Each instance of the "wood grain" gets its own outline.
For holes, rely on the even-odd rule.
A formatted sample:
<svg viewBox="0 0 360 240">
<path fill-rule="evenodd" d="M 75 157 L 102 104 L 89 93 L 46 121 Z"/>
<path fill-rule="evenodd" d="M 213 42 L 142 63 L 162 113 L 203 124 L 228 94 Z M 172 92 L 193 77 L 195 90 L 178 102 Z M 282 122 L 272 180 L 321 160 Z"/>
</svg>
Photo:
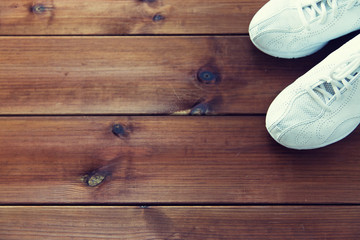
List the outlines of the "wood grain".
<svg viewBox="0 0 360 240">
<path fill-rule="evenodd" d="M 191 240 L 226 240 L 249 239 L 308 239 L 321 240 L 325 239 L 356 240 L 360 233 L 360 207 L 321 206 L 313 207 L 271 207 L 265 206 L 263 207 L 151 207 L 147 208 L 131 207 L 0 207 L 0 238 L 8 240 L 55 239 L 68 240 L 109 239 L 148 240 L 152 239 L 171 240 L 178 240 L 182 239 Z"/>
<path fill-rule="evenodd" d="M 80 1 L 64 0 L 53 0 L 49 1 L 35 0 L 9 0 L 0 2 L 0 35 L 121 35 L 144 34 L 213 34 L 236 33 L 247 33 L 250 20 L 259 8 L 266 3 L 266 0 L 253 1 L 247 0 L 185 0 L 181 1 L 171 0 L 154 0 L 149 1 L 135 0 L 84 0 Z"/>
<path fill-rule="evenodd" d="M 283 60 L 267 56 L 254 48 L 248 37 L 229 37 L 15 37 L 0 37 L 0 114 L 172 114 L 183 110 L 182 114 L 187 114 L 196 107 L 203 114 L 265 113 L 270 103 L 280 91 L 322 59 L 333 47 L 329 46 L 323 51 L 311 57 L 297 60 Z M 199 81 L 198 74 L 210 71 L 219 80 L 208 83 Z"/>
<path fill-rule="evenodd" d="M 328 148 L 310 151 L 295 151 L 286 149 L 273 141 L 266 132 L 263 117 L 169 117 L 20 117 L 0 118 L 0 203 L 177 203 L 215 203 L 219 204 L 236 203 L 358 203 L 360 199 L 359 153 L 358 148 L 360 142 L 359 131 L 342 141 Z M 113 134 L 112 125 L 122 125 L 122 131 L 117 135 Z"/>
<path fill-rule="evenodd" d="M 325 48 L 311 57 L 294 60 L 283 60 L 269 57 L 254 48 L 247 35 L 249 23 L 253 15 L 268 0 L 182 0 L 84 0 L 80 1 L 60 0 L 9 0 L 0 2 L 0 236 L 3 240 L 138 239 L 188 240 L 287 239 L 360 239 L 360 203 L 359 130 L 344 140 L 327 148 L 302 152 L 285 149 L 271 139 L 264 128 L 264 116 L 214 116 L 208 117 L 160 116 L 130 116 L 135 115 L 213 115 L 264 114 L 273 98 L 284 88 L 356 33 L 332 42 Z"/>
</svg>

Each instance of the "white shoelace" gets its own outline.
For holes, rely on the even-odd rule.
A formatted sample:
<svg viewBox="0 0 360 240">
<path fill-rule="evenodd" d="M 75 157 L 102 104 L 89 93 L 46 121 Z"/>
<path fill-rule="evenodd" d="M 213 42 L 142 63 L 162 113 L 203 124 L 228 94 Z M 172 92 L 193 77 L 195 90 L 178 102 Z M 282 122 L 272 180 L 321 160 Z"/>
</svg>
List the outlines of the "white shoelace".
<svg viewBox="0 0 360 240">
<path fill-rule="evenodd" d="M 328 104 L 335 95 L 336 100 L 342 98 L 342 93 L 346 90 L 351 90 L 352 86 L 351 81 L 360 76 L 360 52 L 357 52 L 344 61 L 337 65 L 330 74 L 330 75 L 321 79 L 321 83 L 314 87 L 310 87 L 310 86 L 306 89 L 307 91 L 317 103 L 327 110 L 330 110 Z"/>
<path fill-rule="evenodd" d="M 338 9 L 338 5 L 337 0 L 299 0 L 298 3 L 299 1 L 298 9 L 301 20 L 306 29 L 309 30 L 310 28 L 310 21 L 318 17 L 319 17 L 320 23 L 323 24 L 326 22 L 328 12 L 331 8 L 334 12 L 334 14 L 336 14 Z M 352 8 L 355 4 L 360 3 L 360 0 L 349 0 L 349 2 L 347 6 L 348 9 Z"/>
</svg>

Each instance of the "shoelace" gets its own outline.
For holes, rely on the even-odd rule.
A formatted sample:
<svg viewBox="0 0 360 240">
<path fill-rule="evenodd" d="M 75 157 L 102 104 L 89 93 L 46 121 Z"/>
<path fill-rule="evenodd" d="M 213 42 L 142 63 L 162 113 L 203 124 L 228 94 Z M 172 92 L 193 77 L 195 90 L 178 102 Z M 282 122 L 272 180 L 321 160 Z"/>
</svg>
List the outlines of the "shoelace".
<svg viewBox="0 0 360 240">
<path fill-rule="evenodd" d="M 328 11 L 329 9 L 333 9 L 334 13 L 335 14 L 336 14 L 338 9 L 338 5 L 337 0 L 301 0 L 297 2 L 299 2 L 298 9 L 301 20 L 306 29 L 309 30 L 310 28 L 310 21 L 315 18 L 319 17 L 320 23 L 323 24 L 326 22 Z M 352 8 L 355 4 L 360 3 L 360 0 L 349 0 L 349 2 L 347 5 L 347 9 L 348 9 Z M 306 14 L 311 17 L 308 21 Z"/>
<path fill-rule="evenodd" d="M 327 110 L 330 110 L 327 104 L 335 95 L 336 100 L 342 98 L 342 93 L 346 90 L 351 90 L 352 86 L 351 81 L 360 75 L 360 52 L 357 52 L 344 61 L 337 65 L 330 74 L 330 76 L 325 77 L 321 79 L 321 83 L 314 87 L 310 87 L 310 86 L 306 89 L 307 91 L 317 103 Z"/>
</svg>

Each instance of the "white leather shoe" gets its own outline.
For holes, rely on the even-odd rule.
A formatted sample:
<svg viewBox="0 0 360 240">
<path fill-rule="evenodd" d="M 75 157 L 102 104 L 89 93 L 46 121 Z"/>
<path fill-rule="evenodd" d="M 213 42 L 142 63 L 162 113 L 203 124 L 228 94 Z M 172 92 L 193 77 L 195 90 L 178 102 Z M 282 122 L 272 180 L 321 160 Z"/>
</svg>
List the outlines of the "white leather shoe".
<svg viewBox="0 0 360 240">
<path fill-rule="evenodd" d="M 338 141 L 344 138 L 356 128 L 360 122 L 360 34 L 331 54 L 308 72 L 286 88 L 278 95 L 269 107 L 266 118 L 266 127 L 271 136 L 279 143 L 289 148 L 298 149 L 311 149 L 323 147 Z"/>
<path fill-rule="evenodd" d="M 360 29 L 360 0 L 270 0 L 256 13 L 251 22 L 249 28 L 250 37 L 255 46 L 262 51 L 272 56 L 284 58 L 297 58 L 309 55 L 317 51 L 327 44 L 328 41 L 354 31 Z"/>
</svg>

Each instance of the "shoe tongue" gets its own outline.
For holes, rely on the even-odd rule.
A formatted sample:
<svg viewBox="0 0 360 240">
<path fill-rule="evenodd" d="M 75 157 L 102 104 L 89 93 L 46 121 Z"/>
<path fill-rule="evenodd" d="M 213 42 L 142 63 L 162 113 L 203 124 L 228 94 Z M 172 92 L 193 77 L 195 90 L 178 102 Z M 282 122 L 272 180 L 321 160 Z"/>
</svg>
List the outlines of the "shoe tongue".
<svg viewBox="0 0 360 240">
<path fill-rule="evenodd" d="M 316 88 L 315 87 L 314 92 L 324 101 L 325 105 L 329 99 L 326 99 L 324 95 L 319 91 L 316 89 L 324 89 L 333 96 L 335 93 L 335 92 L 331 84 L 332 83 L 325 82 L 323 83 Z"/>
<path fill-rule="evenodd" d="M 332 83 L 325 82 L 324 85 L 326 91 L 333 95 L 335 94 L 335 92 L 331 84 Z M 342 84 L 341 89 L 343 86 Z"/>
</svg>

